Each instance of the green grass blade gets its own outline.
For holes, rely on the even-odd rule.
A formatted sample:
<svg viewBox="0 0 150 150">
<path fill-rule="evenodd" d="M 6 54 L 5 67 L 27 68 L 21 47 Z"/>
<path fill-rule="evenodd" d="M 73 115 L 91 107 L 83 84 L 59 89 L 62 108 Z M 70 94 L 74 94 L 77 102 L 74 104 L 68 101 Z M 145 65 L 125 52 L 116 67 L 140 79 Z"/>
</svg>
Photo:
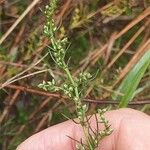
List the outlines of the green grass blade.
<svg viewBox="0 0 150 150">
<path fill-rule="evenodd" d="M 119 91 L 119 92 L 124 94 L 124 96 L 112 95 L 114 96 L 112 96 L 114 100 L 120 100 L 119 106 L 120 108 L 125 107 L 127 107 L 128 103 L 134 98 L 135 94 L 135 92 L 143 76 L 150 64 L 150 50 L 148 51 L 147 51 L 139 61 L 128 74 L 122 82 L 117 91 Z"/>
</svg>

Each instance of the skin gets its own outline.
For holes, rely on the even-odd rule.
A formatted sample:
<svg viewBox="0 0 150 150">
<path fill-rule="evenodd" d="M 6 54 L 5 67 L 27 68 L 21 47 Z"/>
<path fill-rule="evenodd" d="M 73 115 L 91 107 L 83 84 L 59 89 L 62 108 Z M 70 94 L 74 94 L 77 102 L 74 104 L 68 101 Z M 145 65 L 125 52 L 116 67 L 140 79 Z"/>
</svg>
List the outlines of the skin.
<svg viewBox="0 0 150 150">
<path fill-rule="evenodd" d="M 111 111 L 106 113 L 105 115 L 114 130 L 112 134 L 101 141 L 99 148 L 101 150 L 146 150 L 150 149 L 150 117 L 147 115 L 141 112 L 135 110 L 129 109 L 118 109 L 120 110 Z M 76 142 L 67 137 L 67 135 L 75 139 L 79 140 L 83 136 L 81 127 L 73 122 L 74 121 L 66 121 L 66 122 L 53 126 L 42 131 L 32 136 L 23 142 L 17 149 L 18 150 L 75 150 L 75 146 Z M 92 118 L 91 123 L 94 129 L 95 124 L 95 120 L 96 119 Z M 103 127 L 99 126 L 100 130 Z"/>
</svg>

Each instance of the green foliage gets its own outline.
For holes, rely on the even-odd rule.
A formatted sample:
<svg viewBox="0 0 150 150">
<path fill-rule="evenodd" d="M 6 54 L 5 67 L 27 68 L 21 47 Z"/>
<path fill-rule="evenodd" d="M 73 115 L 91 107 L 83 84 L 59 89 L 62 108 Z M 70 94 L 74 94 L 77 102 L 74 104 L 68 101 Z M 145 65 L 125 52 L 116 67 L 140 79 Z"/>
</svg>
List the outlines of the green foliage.
<svg viewBox="0 0 150 150">
<path fill-rule="evenodd" d="M 128 0 L 118 0 L 117 3 L 115 3 L 109 6 L 105 9 L 102 11 L 102 15 L 111 17 L 112 16 L 118 16 L 124 13 L 130 12 L 129 11 Z"/>
<path fill-rule="evenodd" d="M 44 27 L 44 32 L 47 37 L 51 40 L 52 47 L 49 47 L 49 52 L 52 58 L 58 67 L 59 69 L 63 70 L 66 76 L 66 80 L 61 86 L 57 86 L 57 84 L 55 80 L 49 81 L 47 82 L 43 81 L 43 83 L 39 84 L 39 87 L 47 91 L 58 92 L 62 92 L 74 102 L 76 110 L 76 114 L 79 121 L 83 129 L 84 134 L 87 145 L 87 149 L 81 142 L 81 144 L 76 146 L 78 150 L 85 149 L 93 150 L 97 148 L 100 140 L 106 136 L 108 136 L 112 131 L 108 122 L 104 116 L 105 115 L 103 115 L 105 111 L 101 110 L 98 111 L 100 119 L 100 122 L 105 125 L 103 126 L 105 127 L 103 131 L 99 131 L 95 133 L 92 135 L 90 130 L 92 130 L 88 121 L 87 112 L 88 108 L 87 105 L 82 102 L 82 97 L 84 96 L 83 91 L 82 89 L 86 87 L 87 86 L 89 81 L 92 77 L 90 73 L 86 72 L 82 72 L 76 77 L 73 76 L 70 71 L 68 65 L 65 61 L 66 49 L 67 51 L 68 45 L 68 39 L 65 37 L 61 39 L 57 36 L 57 27 L 53 18 L 54 13 L 57 7 L 57 0 L 52 0 L 50 4 L 50 6 L 46 6 L 45 14 L 46 16 L 46 23 Z M 85 45 L 85 41 L 83 41 L 84 47 Z"/>
<path fill-rule="evenodd" d="M 93 11 L 98 7 L 99 7 L 99 1 L 103 1 L 101 0 L 94 0 L 96 1 L 92 1 L 91 8 L 92 12 Z"/>
<path fill-rule="evenodd" d="M 82 59 L 82 58 L 86 57 L 88 51 L 89 43 L 88 39 L 86 35 L 79 37 L 72 40 L 71 43 L 69 50 L 66 52 L 66 59 L 69 59 L 71 55 L 72 57 L 73 55 L 73 59 L 70 60 L 71 64 L 72 64 L 71 67 L 77 66 Z"/>
<path fill-rule="evenodd" d="M 12 67 L 7 69 L 8 77 L 10 77 L 18 73 L 19 73 L 20 69 L 15 67 Z"/>
<path fill-rule="evenodd" d="M 57 10 L 48 7 L 50 14 L 53 10 L 53 14 L 46 15 L 46 21 L 43 20 L 43 7 L 48 1 L 41 1 L 28 13 L 27 17 L 23 17 L 21 23 L 17 25 L 0 47 L 0 71 L 1 75 L 0 80 L 1 84 L 8 81 L 9 82 L 14 75 L 16 79 L 25 75 L 25 78 L 16 82 L 0 90 L 0 114 L 5 113 L 5 109 L 9 106 L 10 110 L 1 123 L 0 133 L 0 149 L 4 148 L 10 150 L 16 149 L 17 145 L 30 136 L 40 127 L 36 124 L 46 117 L 39 130 L 44 128 L 50 125 L 54 125 L 69 119 L 82 117 L 82 109 L 78 106 L 81 104 L 85 107 L 85 116 L 96 112 L 98 105 L 103 108 L 108 105 L 110 105 L 112 110 L 119 106 L 118 105 L 109 104 L 105 101 L 101 104 L 89 104 L 92 102 L 85 102 L 85 93 L 88 99 L 111 99 L 111 93 L 116 93 L 111 88 L 113 81 L 117 79 L 122 67 L 128 64 L 130 59 L 136 51 L 137 48 L 144 45 L 143 40 L 146 41 L 148 38 L 148 28 L 142 29 L 144 30 L 136 39 L 127 50 L 104 75 L 101 75 L 107 64 L 104 61 L 107 54 L 107 49 L 111 51 L 108 62 L 112 60 L 114 56 L 118 54 L 120 49 L 124 47 L 125 45 L 139 30 L 145 24 L 146 18 L 142 20 L 127 31 L 118 39 L 110 39 L 124 30 L 128 24 L 135 20 L 137 16 L 141 14 L 148 6 L 147 4 L 137 0 L 128 1 L 128 4 L 124 3 L 124 0 L 116 0 L 112 1 L 108 0 L 79 0 L 72 3 L 58 0 L 59 6 Z M 1 16 L 1 27 L 0 38 L 4 35 L 15 21 L 26 9 L 31 4 L 31 0 L 22 0 L 13 2 L 9 1 L 2 3 L 3 11 L 0 10 Z M 83 138 L 84 143 L 79 144 L 80 149 L 90 149 L 97 145 L 101 139 L 102 135 L 106 136 L 109 131 L 101 131 L 94 129 L 95 133 L 88 128 L 91 134 L 86 134 Z M 148 69 L 134 94 L 135 99 L 149 99 L 150 95 L 149 71 Z M 48 45 L 52 41 L 49 32 L 50 27 L 48 21 L 52 20 L 56 30 L 53 33 L 57 47 L 52 44 Z M 16 90 L 10 88 L 15 86 L 25 88 L 21 90 L 13 105 L 8 105 Z M 73 86 L 65 70 L 56 63 L 60 61 L 64 61 L 76 86 Z M 149 113 L 150 109 L 149 105 L 130 105 L 128 106 L 139 110 L 143 107 L 142 111 Z M 50 92 L 58 92 L 53 95 L 62 94 L 61 102 L 60 97 L 56 98 L 51 96 L 50 100 L 44 93 Z M 105 116 L 100 113 L 97 116 L 101 125 L 106 129 L 105 122 Z M 32 89 L 38 92 L 36 86 L 40 83 L 39 87 L 48 91 L 41 94 L 32 93 Z M 49 31 L 43 35 L 43 22 L 46 22 Z M 44 70 L 48 68 L 48 72 L 37 74 L 32 77 L 32 73 Z M 111 46 L 103 51 L 101 50 L 105 44 Z M 79 98 L 76 99 L 75 89 L 78 89 Z M 66 44 L 63 45 L 61 41 L 67 37 Z M 27 69 L 28 71 L 19 76 L 19 72 L 25 71 Z M 85 124 L 89 125 L 85 118 Z M 85 72 L 78 73 L 83 69 Z M 93 77 L 87 72 L 88 70 L 93 76 Z M 101 14 L 102 9 L 105 14 Z M 58 48 L 63 47 L 63 51 Z M 76 112 L 81 110 L 81 114 Z M 80 123 L 78 118 L 76 123 Z M 88 144 L 88 148 L 83 147 Z M 46 56 L 49 51 L 50 55 Z M 56 9 L 58 5 L 54 5 Z M 58 23 L 56 27 L 55 21 Z M 78 103 L 78 99 L 82 103 Z M 49 1 L 54 3 L 54 0 Z M 48 29 L 45 26 L 45 31 Z M 69 99 L 64 99 L 65 96 Z M 43 78 L 45 81 L 42 83 Z M 89 105 L 83 105 L 88 103 Z"/>
<path fill-rule="evenodd" d="M 18 121 L 20 124 L 24 124 L 27 123 L 28 119 L 28 115 L 26 111 L 23 107 L 18 107 Z"/>
<path fill-rule="evenodd" d="M 135 92 L 145 72 L 149 66 L 150 64 L 150 49 L 149 51 L 144 54 L 144 55 L 134 67 L 128 74 L 124 80 L 122 82 L 117 91 L 124 94 L 124 96 L 113 95 L 113 99 L 121 101 L 120 102 L 119 107 L 126 107 L 130 101 L 134 98 L 135 94 Z"/>
<path fill-rule="evenodd" d="M 0 47 L 0 53 L 4 53 L 5 51 L 5 46 L 4 48 L 1 44 Z"/>
</svg>

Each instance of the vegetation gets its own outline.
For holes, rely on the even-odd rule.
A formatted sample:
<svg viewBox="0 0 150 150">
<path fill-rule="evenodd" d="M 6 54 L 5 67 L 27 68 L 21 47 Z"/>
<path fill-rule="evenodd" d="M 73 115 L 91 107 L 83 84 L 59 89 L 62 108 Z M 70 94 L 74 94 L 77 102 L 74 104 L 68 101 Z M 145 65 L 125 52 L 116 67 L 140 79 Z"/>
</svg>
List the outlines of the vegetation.
<svg viewBox="0 0 150 150">
<path fill-rule="evenodd" d="M 82 98 L 83 94 L 83 90 L 88 82 L 92 77 L 90 73 L 84 72 L 79 73 L 78 77 L 74 78 L 69 69 L 67 64 L 65 62 L 65 54 L 68 47 L 67 45 L 68 41 L 66 37 L 62 39 L 57 39 L 56 30 L 57 32 L 57 27 L 55 24 L 53 17 L 55 11 L 57 7 L 57 0 L 52 0 L 50 6 L 47 5 L 46 8 L 45 12 L 46 18 L 46 24 L 44 27 L 44 32 L 49 39 L 50 37 L 51 43 L 53 47 L 49 47 L 49 52 L 54 61 L 58 67 L 64 71 L 67 77 L 67 81 L 61 86 L 57 86 L 55 80 L 49 81 L 46 83 L 44 80 L 42 84 L 39 84 L 39 87 L 47 91 L 51 91 L 55 92 L 59 91 L 62 92 L 71 99 L 74 103 L 76 111 L 77 117 L 79 119 L 79 123 L 82 126 L 84 134 L 86 140 L 86 144 L 82 143 L 83 140 L 76 145 L 78 150 L 82 150 L 86 149 L 93 150 L 99 146 L 99 143 L 102 138 L 111 134 L 112 130 L 110 127 L 108 120 L 104 117 L 104 112 L 107 110 L 98 110 L 99 118 L 101 119 L 97 120 L 97 124 L 99 124 L 99 122 L 103 123 L 105 128 L 101 131 L 100 132 L 97 128 L 96 132 L 92 132 L 95 134 L 91 134 L 92 128 L 88 120 L 89 120 L 88 115 L 85 114 L 88 110 L 87 104 L 83 104 Z"/>
<path fill-rule="evenodd" d="M 121 1 L 117 0 L 113 1 L 105 1 L 93 0 L 85 1 L 61 0 L 56 4 L 56 0 L 51 0 L 50 7 L 48 0 L 44 1 L 36 0 L 32 2 L 23 0 L 12 3 L 4 1 L 0 2 L 1 7 L 0 10 L 1 17 L 0 28 L 0 134 L 0 149 L 4 150 L 15 149 L 18 144 L 31 135 L 47 127 L 58 123 L 68 119 L 73 119 L 77 117 L 79 122 L 82 126 L 85 134 L 85 143 L 79 142 L 78 149 L 96 149 L 100 140 L 111 133 L 110 125 L 104 115 L 105 111 L 112 109 L 117 109 L 120 107 L 130 107 L 150 114 L 150 97 L 149 93 L 150 89 L 150 37 L 149 21 L 150 9 L 150 5 L 148 1 L 133 1 L 127 0 Z M 88 120 L 88 116 L 97 113 L 101 123 L 103 123 L 105 127 L 104 131 L 95 132 L 91 134 L 91 129 Z"/>
</svg>

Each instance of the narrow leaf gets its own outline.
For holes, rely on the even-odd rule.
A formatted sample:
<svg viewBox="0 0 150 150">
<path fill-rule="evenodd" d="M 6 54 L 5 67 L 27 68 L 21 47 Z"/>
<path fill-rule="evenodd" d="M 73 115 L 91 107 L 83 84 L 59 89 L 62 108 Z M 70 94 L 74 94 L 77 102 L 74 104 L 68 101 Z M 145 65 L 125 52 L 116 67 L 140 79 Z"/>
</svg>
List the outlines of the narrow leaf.
<svg viewBox="0 0 150 150">
<path fill-rule="evenodd" d="M 123 96 L 113 95 L 112 96 L 114 100 L 119 100 L 120 102 L 119 106 L 120 108 L 125 107 L 127 107 L 128 103 L 134 98 L 135 94 L 135 92 L 143 76 L 150 64 L 150 50 L 148 51 L 147 51 L 139 61 L 128 74 L 122 82 L 117 91 L 123 94 Z"/>
</svg>

